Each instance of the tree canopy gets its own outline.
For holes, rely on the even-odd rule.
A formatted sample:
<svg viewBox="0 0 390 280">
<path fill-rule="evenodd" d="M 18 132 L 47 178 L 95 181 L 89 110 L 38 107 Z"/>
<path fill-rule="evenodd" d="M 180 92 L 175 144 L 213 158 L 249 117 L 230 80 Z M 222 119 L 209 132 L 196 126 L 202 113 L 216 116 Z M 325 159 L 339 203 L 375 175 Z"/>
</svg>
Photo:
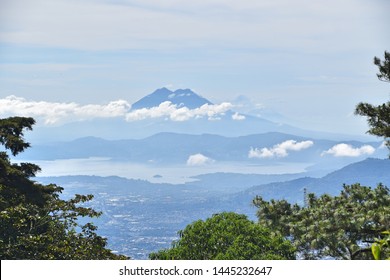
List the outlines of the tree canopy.
<svg viewBox="0 0 390 280">
<path fill-rule="evenodd" d="M 370 134 L 385 138 L 385 144 L 390 151 L 390 101 L 387 102 L 377 106 L 367 103 L 362 102 L 357 105 L 355 110 L 355 114 L 367 117 L 368 125 L 369 123 L 370 128 L 367 132 Z M 374 64 L 378 66 L 379 72 L 377 75 L 378 79 L 385 82 L 390 82 L 390 53 L 385 50 L 384 57 L 385 57 L 383 61 L 377 57 L 374 58 Z"/>
<path fill-rule="evenodd" d="M 230 212 L 223 212 L 212 216 L 204 221 L 200 220 L 196 221 L 189 225 L 183 230 L 179 232 L 180 239 L 174 242 L 172 248 L 158 251 L 160 252 L 151 253 L 149 257 L 153 259 L 200 260 L 229 260 L 272 259 L 294 259 L 294 248 L 289 241 L 263 227 L 252 221 L 248 220 L 246 216 Z"/>
<path fill-rule="evenodd" d="M 31 130 L 35 122 L 32 118 L 14 117 L 0 120 L 0 142 L 6 150 L 0 153 L 0 259 L 7 259 L 127 259 L 127 257 L 114 254 L 106 248 L 107 240 L 96 233 L 96 228 L 92 223 L 80 224 L 78 218 L 83 217 L 98 217 L 101 213 L 91 208 L 81 206 L 92 199 L 93 195 L 77 195 L 69 200 L 64 200 L 59 197 L 63 189 L 55 184 L 43 185 L 36 182 L 31 179 L 40 170 L 39 166 L 29 163 L 12 164 L 7 151 L 8 149 L 14 156 L 22 152 L 31 145 L 24 140 L 24 130 Z"/>
<path fill-rule="evenodd" d="M 379 80 L 387 82 L 390 82 L 390 53 L 386 51 L 384 53 L 384 58 L 383 62 L 380 58 L 376 57 L 374 57 L 374 64 L 378 66 L 379 73 L 377 73 L 377 76 Z"/>
<path fill-rule="evenodd" d="M 310 259 L 332 258 L 337 259 L 372 259 L 371 246 L 378 240 L 385 236 L 387 230 L 390 226 L 390 196 L 389 189 L 381 184 L 374 189 L 354 183 L 354 185 L 345 185 L 339 196 L 332 196 L 325 194 L 318 197 L 314 194 L 308 194 L 306 206 L 293 205 L 284 200 L 276 200 L 266 201 L 259 197 L 254 198 L 254 204 L 258 209 L 257 215 L 259 219 L 259 224 L 290 239 L 297 249 L 299 258 Z M 388 254 L 388 248 L 383 247 L 381 252 L 383 256 Z"/>
</svg>

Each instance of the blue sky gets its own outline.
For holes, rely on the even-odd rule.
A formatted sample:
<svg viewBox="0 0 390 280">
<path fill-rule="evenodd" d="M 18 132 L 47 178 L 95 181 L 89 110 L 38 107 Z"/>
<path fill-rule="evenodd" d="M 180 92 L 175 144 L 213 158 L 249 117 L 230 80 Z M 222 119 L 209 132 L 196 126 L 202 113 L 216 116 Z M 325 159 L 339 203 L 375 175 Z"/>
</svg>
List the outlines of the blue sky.
<svg viewBox="0 0 390 280">
<path fill-rule="evenodd" d="M 331 0 L 325 1 L 291 0 L 208 0 L 188 1 L 170 0 L 164 1 L 142 0 L 81 0 L 0 0 L 0 100 L 12 95 L 35 104 L 75 103 L 81 106 L 109 104 L 118 100 L 125 100 L 130 104 L 159 88 L 190 88 L 215 103 L 230 102 L 236 106 L 238 96 L 246 96 L 247 103 L 236 110 L 259 109 L 282 114 L 290 123 L 305 128 L 355 134 L 362 134 L 368 129 L 365 120 L 353 115 L 354 106 L 359 102 L 383 103 L 389 99 L 389 85 L 379 82 L 376 77 L 377 70 L 372 61 L 374 56 L 383 57 L 383 52 L 390 49 L 389 18 L 390 2 L 383 0 Z"/>
</svg>

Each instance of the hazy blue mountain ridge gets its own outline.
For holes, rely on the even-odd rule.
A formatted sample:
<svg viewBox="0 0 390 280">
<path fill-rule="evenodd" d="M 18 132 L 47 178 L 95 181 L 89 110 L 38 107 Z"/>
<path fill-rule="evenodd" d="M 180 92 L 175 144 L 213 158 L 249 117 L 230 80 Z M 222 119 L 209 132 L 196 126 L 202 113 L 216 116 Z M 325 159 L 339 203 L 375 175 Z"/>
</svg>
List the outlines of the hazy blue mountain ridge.
<svg viewBox="0 0 390 280">
<path fill-rule="evenodd" d="M 341 157 L 336 159 L 330 155 L 321 154 L 341 142 L 330 140 L 309 138 L 295 135 L 272 132 L 268 133 L 236 137 L 227 137 L 209 134 L 194 135 L 171 133 L 160 133 L 143 139 L 109 140 L 93 137 L 86 137 L 67 142 L 56 142 L 43 145 L 34 145 L 21 156 L 26 159 L 42 159 L 47 160 L 98 157 L 106 157 L 116 160 L 125 160 L 135 162 L 146 163 L 152 161 L 156 163 L 178 163 L 185 164 L 189 156 L 199 153 L 217 161 L 223 161 L 260 162 L 265 163 L 274 161 L 291 162 L 323 162 L 342 161 Z M 249 150 L 254 149 L 260 149 L 264 148 L 271 149 L 275 146 L 287 140 L 302 141 L 313 141 L 313 146 L 299 151 L 290 151 L 286 157 L 255 158 L 249 158 Z M 375 149 L 380 146 L 382 142 L 343 141 L 357 148 L 363 145 L 372 145 Z M 378 149 L 373 156 L 386 157 L 386 149 Z M 346 164 L 362 158 L 344 158 Z"/>
<path fill-rule="evenodd" d="M 254 195 L 259 195 L 263 196 L 267 199 L 286 199 L 295 202 L 303 202 L 303 191 L 305 187 L 308 192 L 312 192 L 318 194 L 322 194 L 327 193 L 333 195 L 337 195 L 341 191 L 343 184 L 352 184 L 359 183 L 366 186 L 375 187 L 380 183 L 390 187 L 390 159 L 384 159 L 368 158 L 368 159 L 348 165 L 338 170 L 332 172 L 320 178 L 314 178 L 306 177 L 283 182 L 277 182 L 251 187 L 242 194 L 247 197 L 251 197 Z"/>
<path fill-rule="evenodd" d="M 165 115 L 158 118 L 141 118 L 136 120 L 128 119 L 123 115 L 111 118 L 99 118 L 91 120 L 76 121 L 69 123 L 51 126 L 35 126 L 33 134 L 27 135 L 27 139 L 31 142 L 37 144 L 59 141 L 70 141 L 79 138 L 92 136 L 111 140 L 126 139 L 139 139 L 148 137 L 163 132 L 167 132 L 189 134 L 213 134 L 230 137 L 234 137 L 271 132 L 299 135 L 307 137 L 329 139 L 334 140 L 363 139 L 367 139 L 367 136 L 352 136 L 335 133 L 320 131 L 311 131 L 290 125 L 285 118 L 286 122 L 274 121 L 269 120 L 261 116 L 258 111 L 254 111 L 255 115 L 240 113 L 239 111 L 240 107 L 232 103 L 233 108 L 210 119 L 207 115 L 191 118 L 184 121 L 173 120 Z M 186 107 L 190 109 L 198 108 L 205 104 L 212 105 L 214 103 L 188 89 L 180 89 L 173 91 L 166 88 L 161 88 L 133 103 L 131 109 L 126 113 L 130 113 L 140 109 L 146 109 L 158 106 L 165 101 L 169 101 L 178 108 Z M 233 117 L 239 113 L 240 118 Z"/>
</svg>

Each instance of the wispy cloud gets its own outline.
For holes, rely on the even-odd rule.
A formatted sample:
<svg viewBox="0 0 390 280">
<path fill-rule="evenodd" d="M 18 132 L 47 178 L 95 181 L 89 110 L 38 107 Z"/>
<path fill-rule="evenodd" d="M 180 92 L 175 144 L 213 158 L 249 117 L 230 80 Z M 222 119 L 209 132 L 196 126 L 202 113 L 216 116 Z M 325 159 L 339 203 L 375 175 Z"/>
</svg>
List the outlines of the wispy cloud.
<svg viewBox="0 0 390 280">
<path fill-rule="evenodd" d="M 334 156 L 337 157 L 358 157 L 364 155 L 369 155 L 374 153 L 375 152 L 375 148 L 370 145 L 364 145 L 359 148 L 356 148 L 349 144 L 342 143 L 334 146 L 328 150 L 323 152 L 321 155 L 322 156 L 329 154 Z"/>
<path fill-rule="evenodd" d="M 19 72 L 17 73 L 24 72 L 30 73 L 47 72 L 63 72 L 70 71 L 76 69 L 88 69 L 93 68 L 102 67 L 102 65 L 92 65 L 94 66 L 88 65 L 79 64 L 63 63 L 0 63 L 0 70 L 6 71 Z"/>
<path fill-rule="evenodd" d="M 211 163 L 215 162 L 214 160 L 208 157 L 203 155 L 204 154 L 197 153 L 199 154 L 190 155 L 187 161 L 187 165 L 190 166 L 200 166 Z"/>
<path fill-rule="evenodd" d="M 198 108 L 192 109 L 185 107 L 179 107 L 175 104 L 169 101 L 166 101 L 155 107 L 138 109 L 130 112 L 126 116 L 126 121 L 135 121 L 147 119 L 159 118 L 164 117 L 169 119 L 173 121 L 188 121 L 186 120 L 201 118 L 206 117 L 210 120 L 214 120 L 220 116 L 225 114 L 229 110 L 234 106 L 230 103 L 226 102 L 219 104 L 213 105 L 205 104 Z"/>
<path fill-rule="evenodd" d="M 59 124 L 62 123 L 72 121 L 86 120 L 96 118 L 108 118 L 124 116 L 132 106 L 127 101 L 123 100 L 112 101 L 107 104 L 103 105 L 94 104 L 82 105 L 75 103 L 64 103 L 40 101 L 29 101 L 23 98 L 13 96 L 9 96 L 3 99 L 0 99 L 0 116 L 6 117 L 16 115 L 21 116 L 32 117 L 40 119 L 47 125 Z"/>
<path fill-rule="evenodd" d="M 208 0 L 204 1 L 140 1 L 111 1 L 37 0 L 33 2 L 26 0 L 13 0 L 2 6 L 2 18 L 7 24 L 0 31 L 1 39 L 9 43 L 25 43 L 50 46 L 93 50 L 115 49 L 152 48 L 158 49 L 177 46 L 197 46 L 226 44 L 261 47 L 279 46 L 309 48 L 313 47 L 324 48 L 326 40 L 342 38 L 339 32 L 334 32 L 341 22 L 345 33 L 351 33 L 358 27 L 363 27 L 370 15 L 367 11 L 371 6 L 361 4 L 357 6 L 354 0 L 337 1 L 330 0 L 325 3 L 303 0 L 290 1 L 286 0 L 258 1 L 245 0 L 235 1 Z M 353 46 L 353 42 L 340 40 L 341 43 Z M 355 18 L 349 14 L 360 16 Z"/>
<path fill-rule="evenodd" d="M 309 140 L 308 141 L 304 141 L 298 142 L 294 140 L 288 140 L 276 145 L 275 145 L 271 148 L 251 148 L 248 154 L 249 159 L 250 158 L 265 158 L 284 157 L 288 156 L 288 151 L 300 151 L 306 149 L 310 147 L 314 144 L 314 142 Z"/>
</svg>

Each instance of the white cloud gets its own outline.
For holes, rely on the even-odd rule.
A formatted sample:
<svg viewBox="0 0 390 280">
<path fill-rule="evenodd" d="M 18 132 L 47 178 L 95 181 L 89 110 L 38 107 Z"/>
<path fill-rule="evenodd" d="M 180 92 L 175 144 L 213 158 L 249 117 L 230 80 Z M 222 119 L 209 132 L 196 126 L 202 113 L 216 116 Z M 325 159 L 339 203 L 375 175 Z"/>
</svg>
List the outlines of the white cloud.
<svg viewBox="0 0 390 280">
<path fill-rule="evenodd" d="M 309 140 L 308 141 L 304 141 L 298 142 L 294 140 L 288 140 L 276 145 L 275 145 L 271 148 L 251 148 L 248 154 L 249 159 L 250 158 L 267 158 L 280 157 L 284 157 L 288 156 L 288 151 L 298 151 L 306 149 L 310 147 L 314 144 L 314 142 Z"/>
<path fill-rule="evenodd" d="M 61 124 L 66 122 L 75 121 L 79 121 L 97 118 L 105 118 L 122 117 L 129 121 L 134 121 L 164 117 L 174 121 L 185 121 L 204 117 L 210 120 L 217 120 L 234 106 L 230 103 L 226 102 L 214 105 L 205 104 L 195 109 L 190 109 L 186 107 L 179 107 L 169 101 L 165 101 L 156 107 L 146 108 L 130 111 L 132 105 L 124 100 L 120 100 L 112 101 L 105 105 L 93 104 L 81 105 L 73 102 L 67 103 L 40 101 L 31 101 L 24 98 L 13 96 L 9 96 L 0 100 L 0 116 L 5 117 L 17 115 L 20 116 L 33 117 L 47 125 Z"/>
<path fill-rule="evenodd" d="M 190 166 L 199 166 L 211 163 L 215 162 L 214 161 L 214 160 L 199 153 L 198 154 L 190 155 L 187 161 L 187 165 Z"/>
<path fill-rule="evenodd" d="M 355 148 L 351 145 L 343 143 L 334 146 L 328 150 L 323 152 L 321 156 L 328 154 L 332 155 L 336 157 L 358 157 L 364 155 L 369 155 L 374 153 L 375 152 L 375 148 L 369 145 L 364 145 L 359 148 Z"/>
<path fill-rule="evenodd" d="M 92 104 L 82 105 L 75 103 L 64 103 L 40 101 L 29 101 L 23 98 L 13 96 L 9 96 L 3 99 L 0 99 L 0 116 L 4 117 L 17 115 L 20 116 L 32 117 L 43 120 L 45 124 L 50 125 L 71 121 L 76 121 L 97 118 L 107 118 L 124 116 L 132 106 L 127 101 L 123 100 L 112 101 L 105 105 Z"/>
<path fill-rule="evenodd" d="M 168 100 L 155 107 L 138 109 L 128 113 L 126 116 L 126 121 L 134 121 L 147 119 L 154 118 L 159 118 L 164 117 L 168 118 L 173 121 L 186 121 L 190 119 L 206 117 L 210 120 L 218 119 L 219 116 L 224 114 L 234 106 L 230 103 L 226 102 L 219 104 L 215 105 L 205 104 L 200 107 L 194 109 L 190 109 L 186 107 L 179 107 Z"/>
<path fill-rule="evenodd" d="M 232 119 L 235 120 L 242 121 L 240 120 L 244 120 L 247 118 L 243 115 L 241 115 L 237 112 L 236 111 L 234 115 L 232 115 Z"/>
</svg>

